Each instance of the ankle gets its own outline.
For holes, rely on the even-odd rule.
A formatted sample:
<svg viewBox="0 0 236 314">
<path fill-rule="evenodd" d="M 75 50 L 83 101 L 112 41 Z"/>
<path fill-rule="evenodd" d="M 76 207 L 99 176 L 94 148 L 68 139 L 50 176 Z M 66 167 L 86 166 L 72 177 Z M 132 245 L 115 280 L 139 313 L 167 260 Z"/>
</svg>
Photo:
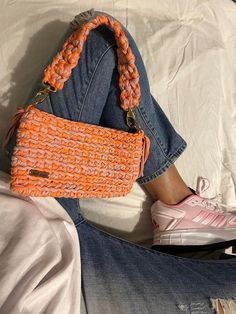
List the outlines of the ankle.
<svg viewBox="0 0 236 314">
<path fill-rule="evenodd" d="M 164 196 L 166 197 L 160 197 L 159 200 L 164 203 L 168 205 L 176 205 L 178 204 L 185 199 L 191 195 L 195 195 L 194 194 L 188 187 L 186 190 L 175 192 L 177 193 L 169 193 L 171 194 Z"/>
<path fill-rule="evenodd" d="M 182 201 L 185 198 L 194 193 L 188 188 L 188 187 L 179 174 L 177 170 L 174 165 L 171 165 L 163 174 L 153 180 L 152 180 L 144 185 L 144 188 L 154 201 L 159 200 L 166 204 L 175 205 Z"/>
</svg>

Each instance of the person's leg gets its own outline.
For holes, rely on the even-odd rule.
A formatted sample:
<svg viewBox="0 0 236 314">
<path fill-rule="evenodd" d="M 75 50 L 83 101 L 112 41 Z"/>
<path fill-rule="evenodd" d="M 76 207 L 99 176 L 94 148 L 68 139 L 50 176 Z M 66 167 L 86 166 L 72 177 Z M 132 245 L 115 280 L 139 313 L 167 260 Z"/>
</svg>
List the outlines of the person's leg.
<svg viewBox="0 0 236 314">
<path fill-rule="evenodd" d="M 183 180 L 174 164 L 173 164 L 161 175 L 155 179 L 145 184 L 144 183 L 144 187 L 151 196 L 154 201 L 159 200 L 167 204 L 177 204 L 185 198 L 194 193 L 191 191 Z"/>
<path fill-rule="evenodd" d="M 154 200 L 158 199 L 166 203 L 172 204 L 177 203 L 192 193 L 181 177 L 173 163 L 182 152 L 186 146 L 186 142 L 179 136 L 154 98 L 151 94 L 147 75 L 145 67 L 138 49 L 132 37 L 126 29 L 124 28 L 127 37 L 131 48 L 135 56 L 135 63 L 139 72 L 140 76 L 141 97 L 139 106 L 137 112 L 137 116 L 142 127 L 151 140 L 150 152 L 149 157 L 144 170 L 144 176 L 136 180 Z M 115 67 L 113 74 L 112 80 L 108 97 L 99 123 L 105 126 L 127 129 L 124 122 L 123 113 L 117 104 L 119 104 L 119 94 L 118 81 L 119 77 L 117 69 Z M 117 117 L 113 119 L 110 117 Z"/>
<path fill-rule="evenodd" d="M 149 157 L 144 168 L 144 176 L 136 180 L 153 197 L 154 201 L 159 200 L 153 204 L 152 208 L 154 227 L 154 245 L 160 244 L 183 245 L 189 244 L 194 245 L 204 245 L 204 244 L 230 241 L 236 238 L 236 224 L 235 215 L 228 213 L 218 212 L 218 208 L 210 205 L 203 199 L 194 193 L 184 182 L 174 165 L 175 161 L 187 145 L 180 135 L 176 132 L 157 102 L 151 94 L 146 71 L 139 51 L 132 37 L 126 29 L 124 28 L 128 40 L 135 57 L 135 61 L 140 77 L 141 97 L 139 106 L 137 110 L 137 116 L 140 122 L 142 128 L 151 141 Z M 100 124 L 109 127 L 127 130 L 127 126 L 125 125 L 123 112 L 119 106 L 119 92 L 118 82 L 119 76 L 116 66 L 113 73 L 108 96 L 100 120 Z M 163 206 L 161 205 L 173 205 L 173 207 Z M 164 235 L 164 241 L 160 238 Z M 169 233 L 171 226 L 173 230 Z"/>
<path fill-rule="evenodd" d="M 133 39 L 126 29 L 124 29 L 135 57 L 136 65 L 140 75 L 141 98 L 139 106 L 137 110 L 137 116 L 144 131 L 151 141 L 149 157 L 144 168 L 144 176 L 136 180 L 151 196 L 155 202 L 151 208 L 154 227 L 154 245 L 203 245 L 211 243 L 230 241 L 236 238 L 236 220 L 234 215 L 230 213 L 219 212 L 217 207 L 212 206 L 186 185 L 174 165 L 175 160 L 182 152 L 186 146 L 185 141 L 177 133 L 156 101 L 151 94 L 145 68 L 141 56 Z M 114 68 L 110 89 L 100 122 L 103 126 L 126 129 L 123 117 L 123 111 L 115 104 L 119 104 L 118 71 Z"/>
</svg>

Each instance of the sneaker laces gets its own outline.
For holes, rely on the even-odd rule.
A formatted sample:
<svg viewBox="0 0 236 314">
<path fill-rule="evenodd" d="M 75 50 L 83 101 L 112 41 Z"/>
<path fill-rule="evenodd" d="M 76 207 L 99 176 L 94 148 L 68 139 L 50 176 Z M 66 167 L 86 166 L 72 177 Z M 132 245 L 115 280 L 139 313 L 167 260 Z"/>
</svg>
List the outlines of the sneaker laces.
<svg viewBox="0 0 236 314">
<path fill-rule="evenodd" d="M 203 177 L 198 177 L 196 189 L 196 194 L 200 197 L 202 198 L 202 204 L 208 209 L 213 210 L 218 212 L 222 212 L 222 213 L 230 210 L 231 211 L 235 211 L 236 209 L 236 207 L 232 206 L 230 206 L 221 202 L 220 202 L 222 195 L 223 194 L 219 193 L 215 196 L 211 198 L 207 198 L 203 196 L 203 193 L 210 187 L 210 183 L 208 179 Z"/>
</svg>

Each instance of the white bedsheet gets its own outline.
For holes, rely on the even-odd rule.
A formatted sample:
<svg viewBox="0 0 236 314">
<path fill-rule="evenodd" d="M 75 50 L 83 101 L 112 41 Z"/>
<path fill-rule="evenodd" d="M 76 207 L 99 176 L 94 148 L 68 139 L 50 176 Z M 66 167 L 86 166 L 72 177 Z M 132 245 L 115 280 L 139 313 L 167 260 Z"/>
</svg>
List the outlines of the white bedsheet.
<svg viewBox="0 0 236 314">
<path fill-rule="evenodd" d="M 177 167 L 189 186 L 194 188 L 198 176 L 208 177 L 212 185 L 205 195 L 212 196 L 221 193 L 223 202 L 236 206 L 236 136 L 236 65 L 235 61 L 236 49 L 236 4 L 230 0 L 200 0 L 196 1 L 180 0 L 154 0 L 84 1 L 60 0 L 26 1 L 2 0 L 0 14 L 1 25 L 0 34 L 0 87 L 1 91 L 0 112 L 0 134 L 2 138 L 15 107 L 25 102 L 39 74 L 48 62 L 48 56 L 56 46 L 69 21 L 78 13 L 94 7 L 97 11 L 105 11 L 119 19 L 129 30 L 135 39 L 143 57 L 147 70 L 152 92 L 175 127 L 188 143 L 188 147 L 176 163 Z M 144 243 L 151 239 L 150 201 L 136 183 L 131 193 L 125 197 L 106 200 L 85 200 L 81 202 L 85 217 L 113 232 L 135 242 Z M 6 168 L 6 161 L 1 154 L 1 168 Z"/>
</svg>

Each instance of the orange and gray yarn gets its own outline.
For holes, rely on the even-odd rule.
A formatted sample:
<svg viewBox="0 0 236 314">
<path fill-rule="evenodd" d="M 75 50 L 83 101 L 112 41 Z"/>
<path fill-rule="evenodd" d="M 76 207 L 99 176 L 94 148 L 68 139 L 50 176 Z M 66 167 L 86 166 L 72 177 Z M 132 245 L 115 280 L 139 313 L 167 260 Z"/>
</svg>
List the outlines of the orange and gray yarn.
<svg viewBox="0 0 236 314">
<path fill-rule="evenodd" d="M 83 25 L 79 31 L 74 32 L 64 44 L 62 51 L 55 56 L 51 65 L 48 66 L 45 71 L 44 82 L 49 84 L 57 90 L 63 89 L 64 82 L 68 80 L 71 74 L 72 69 L 76 66 L 81 54 L 83 46 L 91 30 L 97 28 L 101 23 L 111 27 L 114 31 L 117 46 L 118 64 L 118 70 L 120 75 L 119 80 L 119 85 L 121 92 L 120 99 L 122 108 L 126 110 L 137 107 L 139 103 L 140 96 L 139 75 L 135 63 L 135 58 L 129 46 L 128 40 L 119 22 L 115 21 L 110 17 L 105 15 L 99 15 L 89 22 Z"/>
<path fill-rule="evenodd" d="M 13 154 L 11 172 L 12 177 L 11 184 L 11 189 L 25 196 L 41 196 L 87 198 L 124 196 L 131 190 L 133 183 L 143 172 L 144 165 L 148 157 L 150 143 L 148 138 L 142 130 L 134 133 L 78 122 L 69 121 L 41 111 L 30 104 L 22 115 L 17 133 L 17 142 Z M 119 23 L 108 16 L 98 15 L 97 17 L 82 26 L 82 28 L 74 32 L 65 43 L 61 52 L 57 54 L 52 64 L 45 69 L 44 83 L 50 84 L 56 91 L 63 88 L 65 81 L 69 79 L 72 70 L 77 64 L 84 44 L 90 31 L 101 24 L 106 24 L 114 29 L 118 50 L 118 67 L 120 75 L 119 84 L 121 91 L 120 99 L 122 108 L 126 110 L 137 107 L 139 103 L 140 94 L 139 77 L 132 52 L 129 46 L 128 41 Z"/>
</svg>

